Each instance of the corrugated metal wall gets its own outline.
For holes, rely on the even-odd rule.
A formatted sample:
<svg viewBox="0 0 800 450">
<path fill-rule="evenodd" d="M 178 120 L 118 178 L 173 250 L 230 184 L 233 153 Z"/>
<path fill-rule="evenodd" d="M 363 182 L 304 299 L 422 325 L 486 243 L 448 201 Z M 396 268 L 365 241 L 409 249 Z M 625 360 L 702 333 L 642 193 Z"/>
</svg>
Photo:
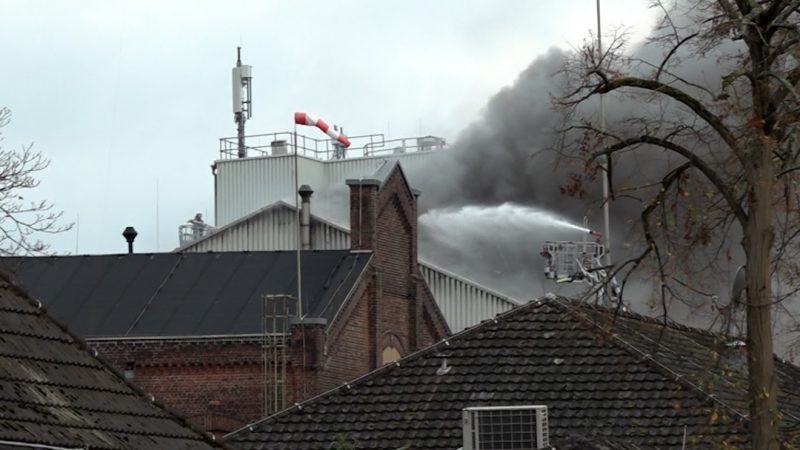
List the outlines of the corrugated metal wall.
<svg viewBox="0 0 800 450">
<path fill-rule="evenodd" d="M 446 151 L 431 151 L 429 152 L 417 152 L 400 154 L 388 156 L 381 156 L 329 161 L 325 163 L 328 185 L 344 184 L 347 178 L 356 178 L 370 175 L 386 160 L 399 160 L 408 179 L 413 188 L 415 174 L 420 173 L 423 168 L 430 166 L 433 161 L 445 156 L 448 156 Z"/>
<path fill-rule="evenodd" d="M 294 203 L 294 156 L 288 155 L 273 157 L 259 157 L 222 160 L 216 161 L 215 210 L 215 226 L 221 227 L 276 201 L 283 200 Z M 346 179 L 370 176 L 386 159 L 398 159 L 413 186 L 414 175 L 435 161 L 446 156 L 447 151 L 440 151 L 417 152 L 394 155 L 390 157 L 382 156 L 325 161 L 307 158 L 300 156 L 298 160 L 300 184 L 308 184 L 317 192 L 332 186 L 343 186 Z"/>
<path fill-rule="evenodd" d="M 428 263 L 420 261 L 419 267 L 439 307 L 453 332 L 457 332 L 474 325 L 483 320 L 489 319 L 500 313 L 507 311 L 520 304 L 509 298 Z"/>
<path fill-rule="evenodd" d="M 296 244 L 297 240 L 296 219 L 294 210 L 282 207 L 278 207 L 263 212 L 239 223 L 233 224 L 227 228 L 189 245 L 180 251 L 189 252 L 228 251 L 258 251 L 293 250 L 297 248 Z M 316 250 L 337 249 L 350 249 L 349 233 L 326 222 L 312 219 L 311 230 L 312 248 Z"/>
<path fill-rule="evenodd" d="M 278 157 L 262 157 L 222 160 L 216 162 L 215 199 L 215 226 L 220 227 L 279 200 L 294 201 L 294 156 L 280 156 Z M 328 186 L 324 166 L 321 161 L 298 157 L 300 184 L 308 184 L 313 187 Z"/>
</svg>

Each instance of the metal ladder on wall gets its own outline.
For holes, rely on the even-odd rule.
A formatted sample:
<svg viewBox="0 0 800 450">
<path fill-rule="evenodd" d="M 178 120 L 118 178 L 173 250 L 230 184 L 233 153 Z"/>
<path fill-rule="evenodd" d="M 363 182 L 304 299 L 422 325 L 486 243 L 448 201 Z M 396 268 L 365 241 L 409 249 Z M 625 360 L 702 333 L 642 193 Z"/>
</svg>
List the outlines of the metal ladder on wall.
<svg viewBox="0 0 800 450">
<path fill-rule="evenodd" d="M 265 417 L 282 410 L 287 405 L 287 360 L 290 331 L 289 323 L 294 314 L 297 301 L 295 297 L 284 294 L 262 296 L 262 355 L 263 365 L 262 369 L 264 396 L 264 408 L 263 413 Z"/>
</svg>

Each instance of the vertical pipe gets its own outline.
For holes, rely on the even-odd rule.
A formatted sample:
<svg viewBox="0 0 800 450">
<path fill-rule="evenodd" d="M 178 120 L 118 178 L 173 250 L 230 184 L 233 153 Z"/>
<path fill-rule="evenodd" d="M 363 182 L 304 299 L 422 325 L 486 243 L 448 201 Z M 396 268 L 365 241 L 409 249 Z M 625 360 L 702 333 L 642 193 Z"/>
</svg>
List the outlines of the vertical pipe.
<svg viewBox="0 0 800 450">
<path fill-rule="evenodd" d="M 302 300 L 302 282 L 301 259 L 301 230 L 299 201 L 297 193 L 299 181 L 298 161 L 297 126 L 295 123 L 294 130 L 294 184 L 295 208 L 297 223 L 296 231 L 297 235 L 296 244 L 297 297 L 298 305 L 297 314 L 301 319 L 303 315 Z"/>
<path fill-rule="evenodd" d="M 156 216 L 156 251 L 158 251 L 160 247 L 160 235 L 159 231 L 160 231 L 159 202 L 159 179 L 157 176 L 156 181 L 156 212 L 155 210 Z"/>
<path fill-rule="evenodd" d="M 606 258 L 605 264 L 608 266 L 612 265 L 611 258 L 610 219 L 609 177 L 609 157 L 607 154 L 603 161 L 603 198 L 604 236 L 606 251 Z M 596 0 L 597 26 L 598 65 L 603 57 L 602 42 L 602 38 L 600 0 Z M 600 94 L 600 129 L 601 133 L 605 133 L 605 109 L 604 94 Z"/>
<path fill-rule="evenodd" d="M 300 216 L 301 230 L 301 238 L 302 236 L 301 246 L 303 250 L 311 250 L 312 247 L 311 242 L 311 238 L 310 199 L 314 191 L 308 185 L 304 184 L 300 188 L 298 192 L 301 198 Z"/>
<path fill-rule="evenodd" d="M 243 113 L 239 112 L 240 113 L 236 113 L 237 129 L 238 152 L 237 155 L 240 158 L 245 158 L 247 155 L 245 143 L 245 119 Z"/>
<path fill-rule="evenodd" d="M 123 236 L 127 242 L 128 250 L 128 254 L 133 254 L 133 245 L 134 241 L 138 234 L 133 226 L 127 226 L 123 232 Z"/>
</svg>

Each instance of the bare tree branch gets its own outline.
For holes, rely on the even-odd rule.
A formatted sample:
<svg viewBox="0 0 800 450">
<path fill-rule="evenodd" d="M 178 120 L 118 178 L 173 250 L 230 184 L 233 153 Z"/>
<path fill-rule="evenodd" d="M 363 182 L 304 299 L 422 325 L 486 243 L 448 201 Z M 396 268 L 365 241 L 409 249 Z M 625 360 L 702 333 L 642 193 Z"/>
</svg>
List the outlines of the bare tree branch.
<svg viewBox="0 0 800 450">
<path fill-rule="evenodd" d="M 592 161 L 602 155 L 611 155 L 621 150 L 640 144 L 648 144 L 660 147 L 676 153 L 684 157 L 694 166 L 698 168 L 712 184 L 716 187 L 726 200 L 733 213 L 742 224 L 746 223 L 748 219 L 747 214 L 728 186 L 710 166 L 696 154 L 677 144 L 663 139 L 645 135 L 635 138 L 631 138 L 605 148 L 597 152 L 590 156 L 589 161 Z"/>
</svg>

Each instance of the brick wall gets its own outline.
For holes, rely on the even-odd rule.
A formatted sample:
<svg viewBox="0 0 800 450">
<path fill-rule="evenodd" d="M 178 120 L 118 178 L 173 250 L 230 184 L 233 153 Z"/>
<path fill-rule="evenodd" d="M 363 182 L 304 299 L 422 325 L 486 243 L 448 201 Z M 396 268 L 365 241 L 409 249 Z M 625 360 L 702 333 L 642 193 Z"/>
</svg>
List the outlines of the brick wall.
<svg viewBox="0 0 800 450">
<path fill-rule="evenodd" d="M 414 297 L 414 284 L 411 279 L 414 268 L 412 261 L 412 225 L 404 214 L 403 201 L 397 193 L 386 199 L 386 204 L 382 205 L 377 221 L 378 225 L 376 258 L 384 279 L 384 293 L 406 298 Z"/>
<path fill-rule="evenodd" d="M 135 377 L 131 380 L 147 393 L 155 396 L 159 401 L 181 413 L 194 423 L 210 431 L 223 433 L 232 431 L 260 417 L 263 405 L 261 342 L 216 342 L 172 343 L 161 342 L 135 343 L 129 341 L 90 343 L 94 349 L 122 373 L 131 366 Z"/>
<path fill-rule="evenodd" d="M 350 213 L 351 235 L 350 233 L 351 247 L 354 250 L 375 250 L 375 240 L 377 212 L 377 204 L 379 184 L 367 181 L 360 182 L 356 185 L 351 183 L 350 202 Z"/>
<path fill-rule="evenodd" d="M 320 392 L 320 374 L 323 370 L 325 362 L 325 323 L 313 322 L 309 323 L 297 323 L 292 325 L 288 356 L 287 381 L 287 399 L 289 404 L 302 401 Z"/>
<path fill-rule="evenodd" d="M 326 345 L 326 361 L 323 369 L 319 375 L 318 387 L 321 392 L 331 389 L 353 379 L 359 375 L 365 373 L 374 367 L 374 311 L 371 311 L 376 293 L 375 281 L 372 276 L 368 276 L 345 307 L 341 314 L 343 321 L 332 325 L 328 331 Z"/>
<path fill-rule="evenodd" d="M 352 323 L 332 324 L 330 332 L 335 333 L 337 326 L 357 330 L 364 328 L 360 322 L 366 318 L 374 321 L 367 323 L 368 332 L 360 338 L 369 342 L 369 354 L 367 359 L 373 369 L 382 363 L 382 351 L 387 344 L 397 348 L 403 356 L 446 336 L 448 329 L 419 270 L 417 260 L 417 193 L 411 190 L 399 166 L 395 166 L 393 170 L 385 180 L 349 180 L 351 204 L 351 242 L 354 250 L 369 250 L 374 252 L 372 267 L 373 273 L 373 294 L 367 303 L 360 303 L 361 312 L 356 311 Z M 345 353 L 338 364 L 360 364 L 364 359 L 362 355 L 358 355 L 359 360 L 348 360 L 349 354 Z M 338 371 L 341 378 L 347 375 Z"/>
</svg>

